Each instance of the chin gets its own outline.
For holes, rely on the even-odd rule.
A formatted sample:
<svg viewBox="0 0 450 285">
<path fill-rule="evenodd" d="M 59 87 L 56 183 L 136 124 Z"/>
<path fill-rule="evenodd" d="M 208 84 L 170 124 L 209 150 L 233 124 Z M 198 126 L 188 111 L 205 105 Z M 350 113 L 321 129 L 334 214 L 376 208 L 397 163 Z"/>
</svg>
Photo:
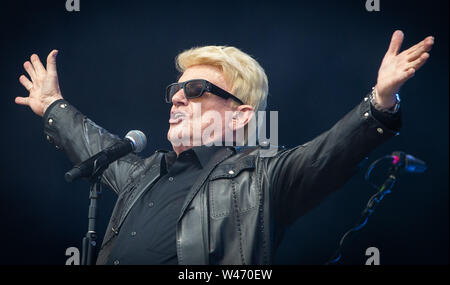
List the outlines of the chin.
<svg viewBox="0 0 450 285">
<path fill-rule="evenodd" d="M 192 131 L 191 125 L 184 121 L 177 124 L 171 124 L 167 136 L 168 140 L 173 144 L 171 138 L 172 137 L 180 139 L 180 141 L 182 137 L 184 139 L 182 135 L 184 131 L 185 133 L 187 129 Z M 192 133 L 190 133 L 188 137 L 186 142 L 183 141 L 183 144 L 176 147 L 177 148 L 189 147 L 191 145 L 192 137 Z"/>
</svg>

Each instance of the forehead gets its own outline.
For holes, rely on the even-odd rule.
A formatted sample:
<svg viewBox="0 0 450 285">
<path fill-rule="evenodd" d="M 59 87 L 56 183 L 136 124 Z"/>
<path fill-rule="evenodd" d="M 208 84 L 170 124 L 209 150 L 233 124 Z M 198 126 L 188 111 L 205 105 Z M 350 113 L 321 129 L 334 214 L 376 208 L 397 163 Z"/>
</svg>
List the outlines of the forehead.
<svg viewBox="0 0 450 285">
<path fill-rule="evenodd" d="M 197 65 L 189 67 L 185 70 L 177 82 L 184 82 L 193 79 L 204 79 L 228 91 L 229 87 L 226 81 L 222 71 L 217 67 L 209 65 Z"/>
</svg>

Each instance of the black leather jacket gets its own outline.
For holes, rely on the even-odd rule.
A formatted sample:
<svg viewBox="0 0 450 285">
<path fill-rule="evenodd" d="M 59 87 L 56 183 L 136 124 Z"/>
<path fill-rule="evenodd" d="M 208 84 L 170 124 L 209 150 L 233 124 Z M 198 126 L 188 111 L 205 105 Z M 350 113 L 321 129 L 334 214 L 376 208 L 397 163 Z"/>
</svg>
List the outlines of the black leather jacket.
<svg viewBox="0 0 450 285">
<path fill-rule="evenodd" d="M 261 157 L 259 147 L 237 149 L 226 146 L 212 158 L 188 194 L 179 217 L 176 230 L 178 264 L 271 264 L 276 247 L 282 238 L 284 229 L 309 210 L 319 204 L 328 194 L 342 186 L 356 171 L 360 162 L 377 146 L 397 134 L 375 118 L 369 101 L 366 97 L 362 102 L 340 120 L 330 129 L 311 141 L 291 149 L 281 149 L 272 157 Z M 150 187 L 158 180 L 163 152 L 158 151 L 146 159 L 130 154 L 111 164 L 102 177 L 102 181 L 119 195 L 109 223 L 96 264 L 104 264 L 107 260 L 113 242 L 131 208 L 146 188 Z M 73 163 L 79 163 L 120 139 L 94 123 L 64 100 L 58 100 L 49 107 L 44 116 L 46 138 L 63 149 Z"/>
</svg>

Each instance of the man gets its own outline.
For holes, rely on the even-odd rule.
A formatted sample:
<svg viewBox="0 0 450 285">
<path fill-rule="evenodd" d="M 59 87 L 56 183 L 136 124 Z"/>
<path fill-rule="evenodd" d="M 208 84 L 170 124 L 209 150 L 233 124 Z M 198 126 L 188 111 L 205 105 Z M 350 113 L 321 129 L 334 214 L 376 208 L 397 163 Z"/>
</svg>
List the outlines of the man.
<svg viewBox="0 0 450 285">
<path fill-rule="evenodd" d="M 401 31 L 395 31 L 378 73 L 377 83 L 370 95 L 326 132 L 309 142 L 292 149 L 280 150 L 271 157 L 261 156 L 261 147 L 205 146 L 218 141 L 227 142 L 226 132 L 235 133 L 247 129 L 255 111 L 265 109 L 268 87 L 267 78 L 261 66 L 248 55 L 233 47 L 206 46 L 185 51 L 177 57 L 177 67 L 181 73 L 179 80 L 167 88 L 166 101 L 172 104 L 169 121 L 170 126 L 168 137 L 174 147 L 172 152 L 159 151 L 144 160 L 131 153 L 111 164 L 101 179 L 119 195 L 96 264 L 270 264 L 285 229 L 306 212 L 318 204 L 329 194 L 344 184 L 355 172 L 358 165 L 371 150 L 398 133 L 401 123 L 397 91 L 427 60 L 435 38 L 431 36 L 399 54 L 404 35 Z M 29 92 L 29 97 L 16 97 L 15 103 L 28 106 L 44 119 L 46 138 L 65 151 L 73 163 L 78 163 L 116 142 L 120 138 L 109 133 L 84 116 L 64 99 L 59 87 L 56 69 L 56 49 L 48 55 L 46 69 L 35 54 L 23 65 L 30 78 L 22 75 L 19 80 Z M 219 123 L 219 135 L 194 136 L 196 128 L 205 131 L 210 128 L 216 129 Z M 209 111 L 219 113 L 221 120 L 204 120 Z M 187 132 L 187 139 L 179 140 Z M 201 107 L 201 116 L 195 113 Z"/>
</svg>

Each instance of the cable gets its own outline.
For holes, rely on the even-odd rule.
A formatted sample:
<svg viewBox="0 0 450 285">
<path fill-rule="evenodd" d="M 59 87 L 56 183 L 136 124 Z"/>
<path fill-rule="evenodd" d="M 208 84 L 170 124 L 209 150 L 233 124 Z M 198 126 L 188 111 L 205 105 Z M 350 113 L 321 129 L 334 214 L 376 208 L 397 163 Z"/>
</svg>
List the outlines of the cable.
<svg viewBox="0 0 450 285">
<path fill-rule="evenodd" d="M 397 167 L 391 167 L 389 175 L 384 184 L 380 186 L 378 186 L 370 181 L 370 176 L 373 170 L 378 163 L 384 160 L 388 159 L 392 160 L 392 156 L 387 155 L 378 159 L 371 164 L 368 169 L 365 175 L 365 180 L 369 182 L 369 184 L 377 190 L 375 194 L 371 196 L 367 203 L 365 208 L 362 212 L 358 221 L 355 225 L 346 232 L 344 234 L 340 240 L 338 248 L 329 260 L 324 264 L 327 265 L 336 264 L 340 260 L 342 256 L 341 252 L 345 241 L 347 237 L 351 234 L 360 230 L 366 225 L 369 218 L 373 213 L 377 206 L 381 201 L 385 195 L 391 193 L 391 189 L 395 184 L 396 178 L 395 174 L 398 169 Z"/>
</svg>

